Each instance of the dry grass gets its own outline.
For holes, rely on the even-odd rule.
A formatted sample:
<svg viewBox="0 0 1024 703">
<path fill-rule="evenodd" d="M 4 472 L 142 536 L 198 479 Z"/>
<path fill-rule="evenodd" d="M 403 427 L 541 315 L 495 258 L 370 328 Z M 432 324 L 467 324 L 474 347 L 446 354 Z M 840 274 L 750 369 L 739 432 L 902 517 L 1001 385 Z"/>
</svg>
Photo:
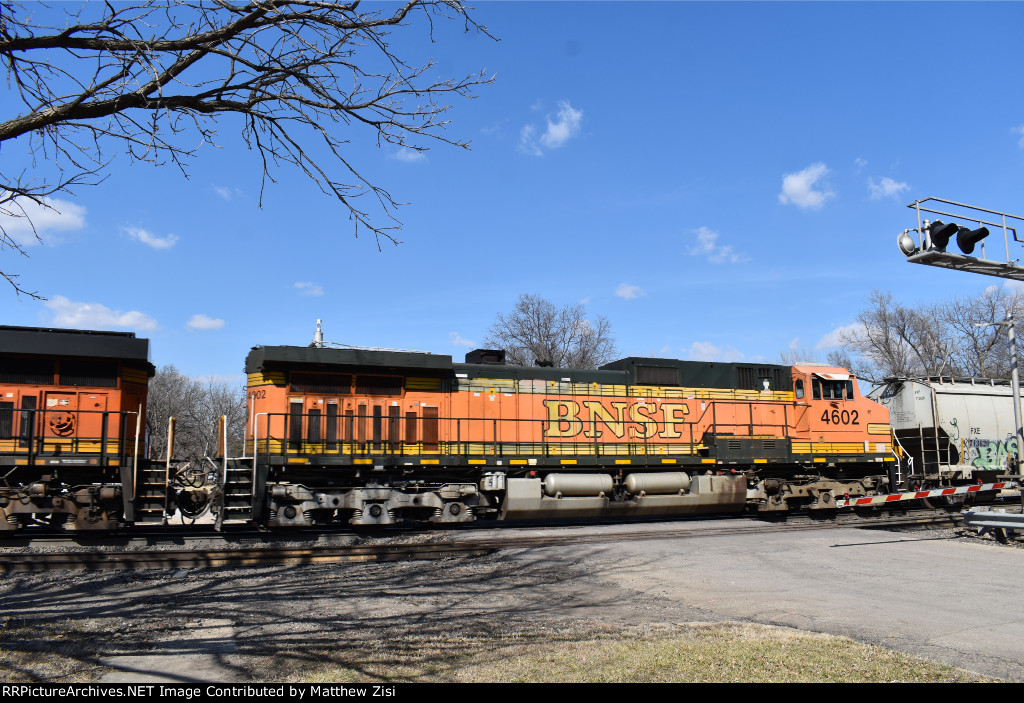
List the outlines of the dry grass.
<svg viewBox="0 0 1024 703">
<path fill-rule="evenodd" d="M 97 663 L 97 643 L 103 633 L 90 621 L 39 624 L 26 622 L 11 616 L 0 616 L 0 682 L 83 682 L 93 680 L 107 669 Z"/>
<path fill-rule="evenodd" d="M 641 628 L 619 633 L 549 633 L 545 636 L 509 635 L 488 639 L 407 640 L 360 653 L 360 660 L 322 666 L 305 677 L 308 682 L 686 682 L 947 682 L 986 681 L 986 677 L 842 638 L 765 626 L 734 624 L 718 624 Z M 324 660 L 345 658 L 325 651 Z"/>
<path fill-rule="evenodd" d="M 934 682 L 987 681 L 986 677 L 842 638 L 768 626 L 723 623 L 710 625 L 692 624 L 639 627 L 624 630 L 596 625 L 560 630 L 508 631 L 492 634 L 421 637 L 395 633 L 346 642 L 328 651 L 322 644 L 239 657 L 237 663 L 257 680 L 354 683 L 377 682 Z M 12 617 L 0 617 L 0 681 L 89 682 L 108 670 L 97 662 L 111 634 L 101 620 L 86 620 L 71 624 L 29 624 Z"/>
</svg>

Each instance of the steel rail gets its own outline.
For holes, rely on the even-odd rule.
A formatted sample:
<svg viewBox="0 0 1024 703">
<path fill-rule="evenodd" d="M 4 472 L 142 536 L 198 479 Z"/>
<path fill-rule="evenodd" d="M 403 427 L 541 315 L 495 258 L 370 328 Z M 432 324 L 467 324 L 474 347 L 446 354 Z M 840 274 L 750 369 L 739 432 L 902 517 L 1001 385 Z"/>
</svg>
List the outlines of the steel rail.
<svg viewBox="0 0 1024 703">
<path fill-rule="evenodd" d="M 98 550 L 67 552 L 0 552 L 0 572 L 119 569 L 172 569 L 283 565 L 287 566 L 332 563 L 378 562 L 483 556 L 510 549 L 534 549 L 615 541 L 634 541 L 717 537 L 744 534 L 770 534 L 787 531 L 832 529 L 851 527 L 876 529 L 909 526 L 917 527 L 962 522 L 958 514 L 944 513 L 925 517 L 910 516 L 811 521 L 677 528 L 669 530 L 588 534 L 562 534 L 531 537 L 516 536 L 475 538 L 438 543 L 332 546 L 240 548 L 230 546 L 212 549 L 173 549 Z"/>
</svg>

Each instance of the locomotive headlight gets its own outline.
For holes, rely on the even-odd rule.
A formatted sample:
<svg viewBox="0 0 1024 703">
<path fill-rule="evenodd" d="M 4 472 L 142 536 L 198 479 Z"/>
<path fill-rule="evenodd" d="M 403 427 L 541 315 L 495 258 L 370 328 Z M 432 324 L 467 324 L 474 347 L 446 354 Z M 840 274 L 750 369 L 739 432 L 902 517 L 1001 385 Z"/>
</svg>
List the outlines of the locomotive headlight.
<svg viewBox="0 0 1024 703">
<path fill-rule="evenodd" d="M 914 240 L 909 233 L 914 230 L 904 230 L 898 237 L 898 245 L 901 251 L 904 255 L 909 257 L 918 251 L 918 248 Z"/>
</svg>

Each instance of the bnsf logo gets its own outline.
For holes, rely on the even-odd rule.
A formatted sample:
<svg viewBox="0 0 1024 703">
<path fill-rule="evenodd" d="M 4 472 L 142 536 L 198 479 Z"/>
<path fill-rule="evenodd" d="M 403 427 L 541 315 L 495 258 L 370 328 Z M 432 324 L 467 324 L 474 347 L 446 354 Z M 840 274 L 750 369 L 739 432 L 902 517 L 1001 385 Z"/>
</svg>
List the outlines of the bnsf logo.
<svg viewBox="0 0 1024 703">
<path fill-rule="evenodd" d="M 609 403 L 610 409 L 598 401 L 567 401 L 545 400 L 544 405 L 547 411 L 547 424 L 544 437 L 575 437 L 581 434 L 588 438 L 600 438 L 607 432 L 619 438 L 625 438 L 628 430 L 629 438 L 636 439 L 664 438 L 668 439 L 679 438 L 683 436 L 678 426 L 686 424 L 685 416 L 691 413 L 686 403 L 662 403 L 655 405 L 618 401 Z"/>
</svg>

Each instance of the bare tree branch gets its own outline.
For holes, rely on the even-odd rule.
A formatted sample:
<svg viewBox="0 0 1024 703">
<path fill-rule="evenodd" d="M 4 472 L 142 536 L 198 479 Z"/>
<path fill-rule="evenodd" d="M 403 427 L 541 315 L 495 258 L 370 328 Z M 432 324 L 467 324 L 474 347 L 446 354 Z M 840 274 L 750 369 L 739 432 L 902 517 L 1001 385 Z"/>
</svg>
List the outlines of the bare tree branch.
<svg viewBox="0 0 1024 703">
<path fill-rule="evenodd" d="M 241 118 L 238 129 L 249 148 L 259 153 L 262 165 L 260 203 L 273 170 L 282 165 L 294 166 L 347 211 L 358 235 L 360 226 L 374 235 L 379 249 L 383 240 L 396 244 L 398 202 L 386 190 L 369 182 L 344 153 L 360 126 L 382 144 L 423 151 L 428 139 L 468 149 L 468 143 L 445 136 L 450 98 L 473 98 L 473 89 L 494 80 L 483 72 L 460 79 L 431 79 L 434 63 L 407 64 L 390 44 L 390 32 L 417 17 L 425 20 L 432 35 L 434 19 L 461 19 L 466 30 L 487 32 L 458 0 L 407 0 L 401 5 L 363 12 L 359 2 L 256 0 L 251 2 L 151 0 L 134 4 L 88 3 L 74 10 L 0 1 L 0 59 L 6 68 L 9 93 L 0 128 L 0 145 L 9 140 L 26 139 L 29 152 L 46 163 L 49 177 L 37 170 L 0 168 L 0 215 L 24 218 L 26 201 L 45 207 L 48 195 L 95 183 L 119 149 L 136 161 L 174 164 L 187 175 L 187 165 L 203 145 L 217 145 L 217 127 L 228 113 Z M 0 217 L 0 250 L 25 254 L 24 245 L 6 231 Z M 40 297 L 22 287 L 4 265 L 0 273 L 19 294 Z M 373 204 L 365 208 L 357 199 L 369 193 Z"/>
<path fill-rule="evenodd" d="M 175 458 L 189 461 L 195 469 L 205 467 L 204 458 L 215 456 L 219 439 L 217 435 L 218 419 L 222 416 L 227 417 L 229 454 L 235 456 L 241 454 L 246 411 L 246 395 L 244 386 L 185 376 L 173 366 L 164 366 L 150 379 L 146 418 L 149 440 L 149 458 L 159 461 L 165 459 L 168 439 L 167 430 L 169 418 L 176 417 L 175 442 Z"/>
<path fill-rule="evenodd" d="M 886 377 L 935 376 L 939 375 L 996 378 L 1009 378 L 1011 364 L 1005 333 L 998 327 L 977 325 L 1003 321 L 1008 311 L 1020 320 L 1024 314 L 1024 293 L 1018 290 L 1010 292 L 993 285 L 975 298 L 959 298 L 911 308 L 895 301 L 891 293 L 874 290 L 867 300 L 867 306 L 858 316 L 858 327 L 841 335 L 841 348 L 829 354 L 830 360 L 841 361 L 863 379 L 879 384 Z"/>
<path fill-rule="evenodd" d="M 610 322 L 601 316 L 589 321 L 582 305 L 567 305 L 559 310 L 549 301 L 536 295 L 523 294 L 510 314 L 498 314 L 484 341 L 485 346 L 505 350 L 507 363 L 518 366 L 547 365 L 570 368 L 592 369 L 614 360 L 616 353 Z"/>
</svg>

